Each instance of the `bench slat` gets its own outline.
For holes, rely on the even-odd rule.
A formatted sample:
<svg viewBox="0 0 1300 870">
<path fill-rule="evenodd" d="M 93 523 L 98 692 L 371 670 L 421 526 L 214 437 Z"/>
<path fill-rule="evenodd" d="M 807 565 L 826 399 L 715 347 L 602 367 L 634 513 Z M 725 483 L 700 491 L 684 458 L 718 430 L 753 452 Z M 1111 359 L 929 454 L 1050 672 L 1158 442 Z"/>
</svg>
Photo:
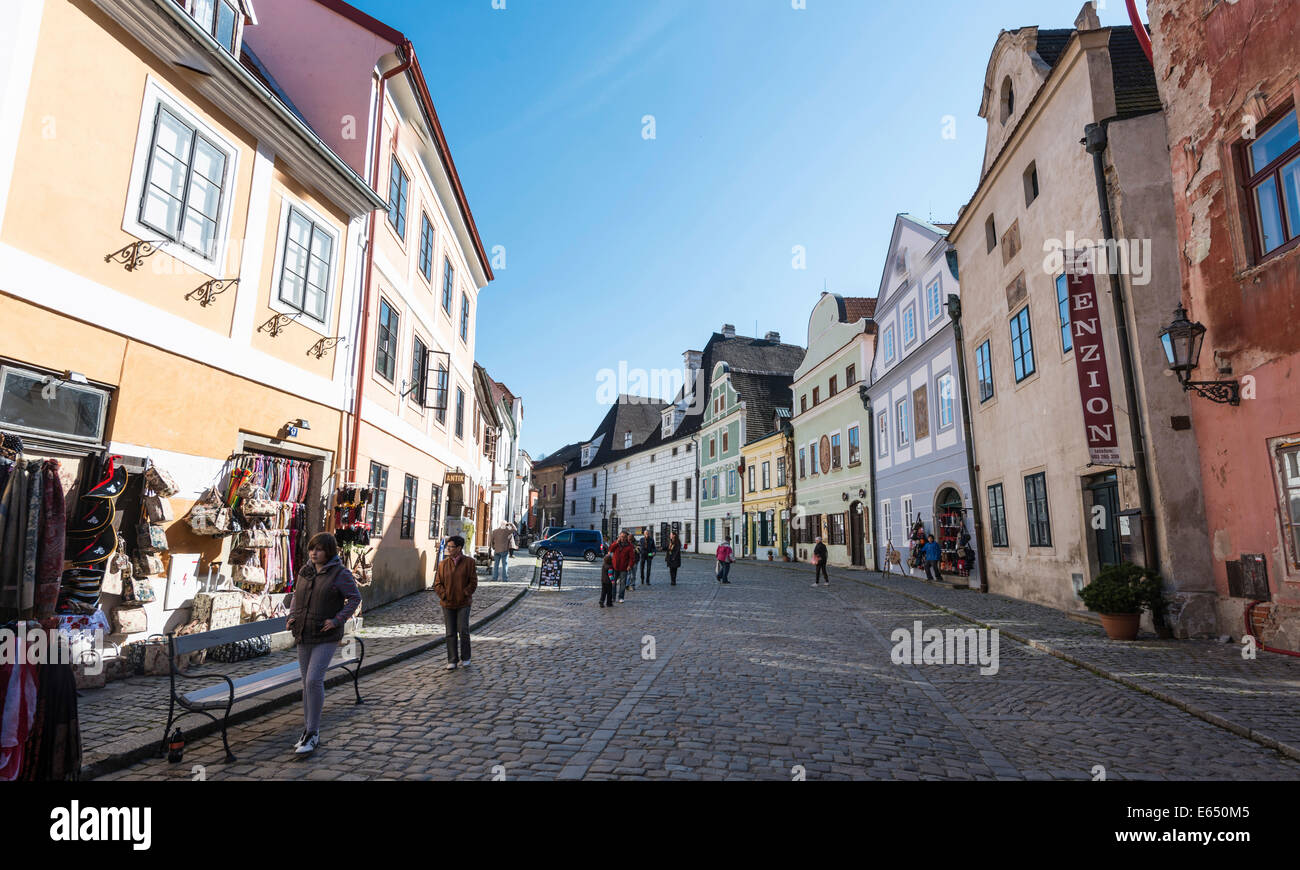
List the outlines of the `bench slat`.
<svg viewBox="0 0 1300 870">
<path fill-rule="evenodd" d="M 178 655 L 210 648 L 250 638 L 279 633 L 287 630 L 287 617 L 278 617 L 195 634 L 173 637 L 174 650 Z"/>
<path fill-rule="evenodd" d="M 278 667 L 243 677 L 234 680 L 235 702 L 292 684 L 301 680 L 300 666 L 296 663 L 289 663 Z M 224 707 L 230 696 L 229 686 L 223 682 L 185 695 L 184 702 L 192 707 L 209 706 Z M 345 657 L 339 656 L 331 661 L 328 670 L 333 670 L 348 665 L 354 664 L 359 660 L 357 656 Z"/>
</svg>

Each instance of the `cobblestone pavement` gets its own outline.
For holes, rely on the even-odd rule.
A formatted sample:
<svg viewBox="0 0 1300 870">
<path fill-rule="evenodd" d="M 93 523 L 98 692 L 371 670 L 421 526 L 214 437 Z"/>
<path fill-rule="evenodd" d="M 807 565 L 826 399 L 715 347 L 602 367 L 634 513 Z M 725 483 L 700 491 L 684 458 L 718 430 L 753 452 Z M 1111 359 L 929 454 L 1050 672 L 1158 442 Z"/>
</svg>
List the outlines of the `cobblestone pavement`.
<svg viewBox="0 0 1300 870">
<path fill-rule="evenodd" d="M 82 690 L 77 701 L 85 764 L 90 765 L 147 740 L 160 743 L 168 709 L 169 679 L 165 676 L 136 676 L 108 683 L 104 688 Z M 433 592 L 427 590 L 363 613 L 363 627 L 358 633 L 364 640 L 367 663 L 404 647 L 441 638 L 445 633 L 439 604 Z M 531 578 L 534 559 L 526 557 L 511 559 L 507 582 L 494 582 L 482 574 L 475 600 L 475 618 L 499 606 L 520 591 L 520 586 Z M 191 671 L 196 675 L 224 673 L 241 677 L 296 660 L 296 651 L 292 648 L 245 662 L 231 664 L 209 663 Z M 193 680 L 187 691 L 207 685 L 201 680 Z M 205 721 L 192 717 L 181 723 Z"/>
<path fill-rule="evenodd" d="M 196 764 L 208 779 L 551 779 L 555 778 L 778 779 L 1094 779 L 1103 767 L 1106 779 L 1300 779 L 1300 764 L 1151 697 L 1028 646 L 1002 638 L 997 675 L 982 676 L 977 665 L 893 664 L 891 633 L 920 619 L 926 628 L 971 627 L 969 623 L 908 597 L 837 577 L 833 587 L 810 589 L 806 572 L 740 563 L 729 587 L 714 582 L 709 561 L 687 559 L 675 588 L 668 586 L 661 563 L 653 585 L 630 592 L 624 606 L 598 609 L 597 569 L 568 561 L 563 590 L 534 591 L 474 639 L 473 668 L 446 673 L 441 648 L 394 665 L 362 680 L 366 705 L 353 705 L 341 688 L 328 692 L 320 747 L 311 758 L 296 758 L 290 748 L 301 727 L 301 711 L 289 707 L 240 726 L 231 737 L 238 762 L 222 764 L 219 737 L 194 741 L 180 766 L 149 760 L 104 777 L 115 779 L 191 779 Z"/>
</svg>

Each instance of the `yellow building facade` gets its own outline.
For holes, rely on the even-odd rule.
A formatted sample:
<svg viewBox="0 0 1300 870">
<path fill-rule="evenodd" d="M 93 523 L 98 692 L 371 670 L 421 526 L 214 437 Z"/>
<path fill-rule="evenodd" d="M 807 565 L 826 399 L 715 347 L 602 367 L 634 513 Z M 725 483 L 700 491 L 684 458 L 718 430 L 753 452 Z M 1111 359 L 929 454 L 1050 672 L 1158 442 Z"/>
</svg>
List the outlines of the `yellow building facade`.
<svg viewBox="0 0 1300 870">
<path fill-rule="evenodd" d="M 770 434 L 743 446 L 743 513 L 745 518 L 743 552 L 744 557 L 767 561 L 783 561 L 790 541 L 789 433 L 782 427 Z"/>
</svg>

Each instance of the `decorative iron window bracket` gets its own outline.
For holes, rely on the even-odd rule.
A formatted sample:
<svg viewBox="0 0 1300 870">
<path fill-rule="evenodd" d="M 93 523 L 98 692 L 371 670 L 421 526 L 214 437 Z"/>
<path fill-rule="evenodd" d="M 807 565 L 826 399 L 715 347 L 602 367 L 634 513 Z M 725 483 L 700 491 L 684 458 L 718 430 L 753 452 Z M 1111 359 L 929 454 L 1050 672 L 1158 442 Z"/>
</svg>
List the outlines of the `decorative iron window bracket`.
<svg viewBox="0 0 1300 870">
<path fill-rule="evenodd" d="M 277 314 L 258 327 L 258 332 L 266 331 L 273 338 L 279 335 L 289 323 L 294 322 L 301 314 L 300 312 L 292 314 Z"/>
<path fill-rule="evenodd" d="M 213 279 L 201 285 L 186 295 L 185 300 L 197 299 L 202 307 L 206 307 L 214 303 L 214 297 L 223 293 L 239 285 L 241 279 Z"/>
<path fill-rule="evenodd" d="M 321 359 L 325 354 L 339 345 L 346 342 L 346 336 L 336 336 L 321 339 L 314 344 L 307 352 L 308 355 L 314 355 L 316 359 Z"/>
<path fill-rule="evenodd" d="M 171 240 L 163 239 L 154 240 L 138 240 L 104 257 L 106 263 L 116 260 L 125 266 L 127 271 L 134 271 L 142 264 L 143 260 L 162 249 Z"/>
<path fill-rule="evenodd" d="M 1236 406 L 1240 406 L 1240 384 L 1235 381 L 1211 381 L 1205 382 L 1188 380 L 1183 382 L 1184 391 L 1191 391 L 1215 403 Z"/>
</svg>

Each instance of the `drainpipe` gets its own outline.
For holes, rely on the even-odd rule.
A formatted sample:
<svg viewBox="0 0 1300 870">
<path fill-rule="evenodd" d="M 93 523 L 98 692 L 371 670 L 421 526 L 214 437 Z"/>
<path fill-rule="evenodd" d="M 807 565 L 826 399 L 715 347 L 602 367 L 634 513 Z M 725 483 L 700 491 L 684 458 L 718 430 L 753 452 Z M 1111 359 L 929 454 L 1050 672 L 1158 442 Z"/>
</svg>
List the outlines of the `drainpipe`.
<svg viewBox="0 0 1300 870">
<path fill-rule="evenodd" d="M 1138 398 L 1123 288 L 1116 268 L 1108 268 L 1125 388 L 1126 405 L 1130 423 L 1130 434 L 1137 479 L 1139 505 L 1146 567 L 1159 574 L 1160 569 L 1155 526 L 1151 505 L 1148 462 L 1144 441 L 1143 420 Z M 1092 156 L 1103 232 L 1108 251 L 1115 250 L 1112 219 L 1105 178 L 1104 154 L 1109 143 L 1105 124 L 1091 123 L 1085 126 L 1085 138 L 1081 141 Z M 1161 614 L 1153 614 L 1158 625 L 1163 625 Z"/>
<path fill-rule="evenodd" d="M 866 507 L 871 518 L 872 561 L 876 566 L 877 572 L 881 570 L 876 553 L 879 543 L 877 533 L 877 519 L 875 507 L 878 502 L 876 486 L 876 454 L 874 444 L 874 416 L 871 400 L 868 392 L 869 386 L 864 380 L 859 387 L 859 393 L 866 415 L 868 424 L 869 476 L 869 503 Z M 889 556 L 886 550 L 885 559 Z"/>
<path fill-rule="evenodd" d="M 370 212 L 364 264 L 364 281 L 354 404 L 352 438 L 349 463 L 355 476 L 359 457 L 359 440 L 365 381 L 364 374 L 367 353 L 368 331 L 376 230 L 377 209 Z M 410 41 L 406 40 L 398 48 L 405 61 L 381 76 L 375 115 L 375 128 L 371 177 L 370 182 L 377 190 L 383 134 L 384 103 L 388 80 L 410 69 L 414 61 L 414 50 Z"/>
<path fill-rule="evenodd" d="M 954 330 L 960 387 L 962 417 L 969 485 L 971 496 L 974 534 L 977 553 L 977 569 L 979 573 L 979 591 L 985 593 L 989 592 L 982 509 L 979 494 L 969 402 L 970 392 L 964 354 L 964 336 L 961 318 L 961 307 L 959 295 L 948 294 L 948 309 Z"/>
<path fill-rule="evenodd" d="M 700 448 L 701 440 L 698 434 L 692 436 L 693 449 L 696 459 L 694 466 L 694 475 L 695 487 L 694 491 L 695 523 L 694 529 L 695 533 L 693 541 L 696 554 L 700 552 L 699 545 L 702 535 L 700 524 Z"/>
</svg>

